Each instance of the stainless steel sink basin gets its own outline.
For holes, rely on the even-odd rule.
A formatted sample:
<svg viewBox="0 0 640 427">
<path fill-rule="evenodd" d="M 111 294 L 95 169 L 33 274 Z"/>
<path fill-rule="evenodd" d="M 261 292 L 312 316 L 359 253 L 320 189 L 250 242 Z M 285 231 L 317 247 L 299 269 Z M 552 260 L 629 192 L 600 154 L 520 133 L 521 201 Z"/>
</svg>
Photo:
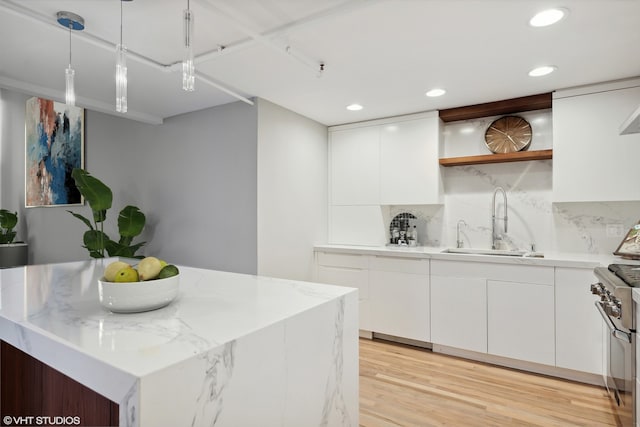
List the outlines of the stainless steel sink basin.
<svg viewBox="0 0 640 427">
<path fill-rule="evenodd" d="M 440 252 L 444 253 L 471 254 L 480 255 L 507 256 L 513 256 L 520 257 L 524 256 L 528 252 L 520 250 L 508 250 L 486 249 L 464 248 L 448 248 Z"/>
</svg>

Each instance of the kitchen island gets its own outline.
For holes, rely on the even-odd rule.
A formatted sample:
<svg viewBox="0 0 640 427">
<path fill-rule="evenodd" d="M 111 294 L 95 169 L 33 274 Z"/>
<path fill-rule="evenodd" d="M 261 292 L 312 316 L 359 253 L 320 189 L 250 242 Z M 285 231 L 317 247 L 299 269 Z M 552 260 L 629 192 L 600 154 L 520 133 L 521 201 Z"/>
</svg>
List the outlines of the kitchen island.
<svg viewBox="0 0 640 427">
<path fill-rule="evenodd" d="M 185 267 L 180 266 L 180 294 L 169 306 L 153 311 L 131 314 L 113 314 L 99 304 L 97 281 L 111 259 L 29 266 L 0 270 L 0 338 L 3 342 L 3 369 L 7 369 L 4 358 L 8 344 L 117 404 L 119 426 L 299 426 L 303 425 L 358 426 L 358 299 L 356 289 Z M 75 417 L 76 413 L 25 413 L 21 416 L 50 416 Z M 3 385 L 3 402 L 13 390 L 7 390 Z M 2 419 L 13 415 L 2 408 Z"/>
</svg>

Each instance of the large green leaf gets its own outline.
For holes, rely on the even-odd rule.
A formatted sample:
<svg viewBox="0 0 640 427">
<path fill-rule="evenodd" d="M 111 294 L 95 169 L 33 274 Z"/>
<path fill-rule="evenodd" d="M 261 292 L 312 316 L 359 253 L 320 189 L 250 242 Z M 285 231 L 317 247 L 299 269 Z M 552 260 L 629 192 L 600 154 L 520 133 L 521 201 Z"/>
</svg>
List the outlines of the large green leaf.
<svg viewBox="0 0 640 427">
<path fill-rule="evenodd" d="M 0 228 L 10 230 L 15 227 L 18 221 L 17 212 L 13 213 L 5 209 L 0 209 Z"/>
<path fill-rule="evenodd" d="M 91 223 L 87 218 L 80 214 L 78 214 L 68 210 L 69 214 L 70 213 L 75 217 L 79 219 L 87 225 L 89 229 L 93 229 L 93 227 Z"/>
<path fill-rule="evenodd" d="M 138 207 L 128 205 L 120 211 L 118 219 L 118 225 L 120 236 L 129 238 L 127 244 L 130 243 L 132 237 L 139 235 L 142 231 L 145 225 L 146 219 L 145 215 L 140 211 Z"/>
<path fill-rule="evenodd" d="M 92 176 L 83 169 L 75 168 L 72 172 L 72 176 L 78 189 L 85 199 L 94 213 L 94 219 L 97 222 L 102 222 L 106 216 L 106 210 L 111 209 L 113 194 L 109 187 L 96 178 Z"/>
<path fill-rule="evenodd" d="M 135 256 L 136 251 L 146 243 L 146 242 L 137 243 L 137 244 L 130 246 L 125 245 L 111 241 L 107 247 L 108 254 L 112 257 L 117 256 L 131 258 L 143 258 Z"/>
<path fill-rule="evenodd" d="M 5 233 L 0 232 L 0 244 L 7 244 L 12 243 L 17 233 L 14 231 L 8 231 Z"/>
<path fill-rule="evenodd" d="M 108 236 L 103 232 L 98 230 L 89 230 L 84 233 L 83 238 L 84 247 L 88 249 L 90 252 L 95 251 L 99 252 L 103 254 L 104 250 L 107 246 L 110 240 Z"/>
</svg>

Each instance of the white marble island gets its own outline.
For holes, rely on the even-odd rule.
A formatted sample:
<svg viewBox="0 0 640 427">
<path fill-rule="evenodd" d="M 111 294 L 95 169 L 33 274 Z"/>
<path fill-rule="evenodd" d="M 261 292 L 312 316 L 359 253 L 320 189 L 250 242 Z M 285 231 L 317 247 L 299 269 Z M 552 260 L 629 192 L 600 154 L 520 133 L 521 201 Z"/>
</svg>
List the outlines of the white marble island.
<svg viewBox="0 0 640 427">
<path fill-rule="evenodd" d="M 58 264 L 38 265 L 0 270 L 0 339 L 118 404 L 120 426 L 358 426 L 358 292 L 348 288 L 182 267 L 179 297 L 168 306 L 158 310 L 134 314 L 113 314 L 99 304 L 97 280 L 111 259 Z"/>
</svg>

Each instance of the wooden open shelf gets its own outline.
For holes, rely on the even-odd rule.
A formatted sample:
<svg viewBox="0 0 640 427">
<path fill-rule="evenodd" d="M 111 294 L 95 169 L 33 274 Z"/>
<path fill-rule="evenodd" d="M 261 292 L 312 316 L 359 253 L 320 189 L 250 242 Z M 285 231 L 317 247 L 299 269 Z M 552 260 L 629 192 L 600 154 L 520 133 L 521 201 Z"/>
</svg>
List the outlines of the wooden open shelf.
<svg viewBox="0 0 640 427">
<path fill-rule="evenodd" d="M 502 154 L 496 154 L 469 156 L 446 158 L 442 158 L 439 160 L 439 164 L 446 167 L 453 166 L 485 164 L 507 162 L 511 162 L 535 160 L 543 160 L 552 159 L 553 149 L 549 149 L 547 150 L 524 151 Z"/>
</svg>

